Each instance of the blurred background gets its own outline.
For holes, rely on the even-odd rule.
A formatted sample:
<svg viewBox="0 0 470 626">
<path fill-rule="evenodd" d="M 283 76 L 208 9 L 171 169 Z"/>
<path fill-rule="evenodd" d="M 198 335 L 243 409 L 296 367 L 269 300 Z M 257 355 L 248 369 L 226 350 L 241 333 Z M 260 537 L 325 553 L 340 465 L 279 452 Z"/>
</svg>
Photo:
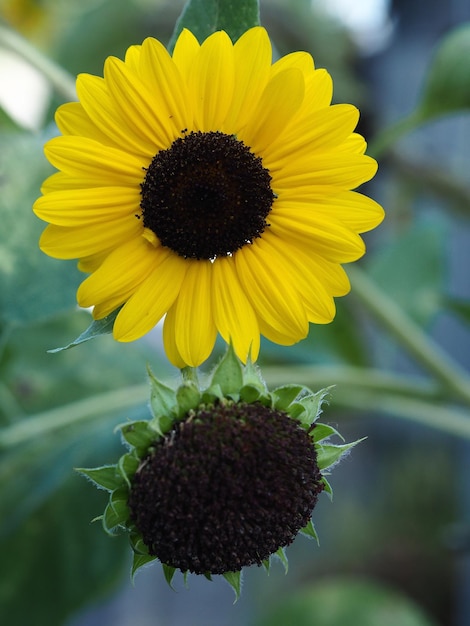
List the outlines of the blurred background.
<svg viewBox="0 0 470 626">
<path fill-rule="evenodd" d="M 308 626 L 470 626 L 470 429 L 458 426 L 470 417 L 458 396 L 440 386 L 354 292 L 338 301 L 338 314 L 332 325 L 312 327 L 308 339 L 288 349 L 264 342 L 260 364 L 268 383 L 301 382 L 315 388 L 337 384 L 322 420 L 337 426 L 347 440 L 368 437 L 333 473 L 334 502 L 322 495 L 313 516 L 321 546 L 300 537 L 288 550 L 290 574 L 276 561 L 268 575 L 261 567 L 246 570 L 242 598 L 233 606 L 233 592 L 223 579 L 211 582 L 189 575 L 187 588 L 178 576 L 171 590 L 157 564 L 143 570 L 130 582 L 130 551 L 125 536 L 110 540 L 91 519 L 102 512 L 107 497 L 74 473 L 73 468 L 113 463 L 123 451 L 113 427 L 129 418 L 147 418 L 145 368 L 147 361 L 156 375 L 175 382 L 178 372 L 168 366 L 161 345 L 161 328 L 135 344 L 115 344 L 109 335 L 52 356 L 47 350 L 68 344 L 90 324 L 90 313 L 75 308 L 75 292 L 81 278 L 73 262 L 56 261 L 41 254 L 36 243 L 44 225 L 30 212 L 43 179 L 53 171 L 41 153 L 43 142 L 56 133 L 52 113 L 65 99 L 35 70 L 9 49 L 4 28 L 11 28 L 73 75 L 85 71 L 100 75 L 107 55 L 123 56 L 127 47 L 151 35 L 168 42 L 183 4 L 180 0 L 0 0 L 0 213 L 0 451 L 0 619 L 11 626 L 99 626 Z M 450 107 L 385 147 L 375 140 L 388 127 L 408 118 L 419 104 L 437 45 L 456 28 L 470 21 L 468 0 L 263 0 L 260 21 L 267 27 L 278 55 L 297 50 L 311 51 L 318 67 L 326 67 L 334 79 L 336 102 L 352 102 L 361 109 L 360 129 L 381 161 L 378 176 L 362 190 L 385 206 L 387 219 L 379 229 L 366 238 L 368 253 L 360 265 L 367 276 L 462 369 L 470 368 L 470 182 L 470 117 L 463 107 Z M 463 68 L 462 90 L 470 106 L 470 70 Z M 470 42 L 460 56 L 470 64 Z"/>
</svg>

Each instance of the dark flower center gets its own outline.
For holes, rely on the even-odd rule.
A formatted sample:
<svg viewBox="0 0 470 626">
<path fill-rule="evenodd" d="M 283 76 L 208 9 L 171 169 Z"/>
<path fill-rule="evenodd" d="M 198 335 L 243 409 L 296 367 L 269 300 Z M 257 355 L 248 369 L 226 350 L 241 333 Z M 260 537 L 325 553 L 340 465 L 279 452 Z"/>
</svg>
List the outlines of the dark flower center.
<svg viewBox="0 0 470 626">
<path fill-rule="evenodd" d="M 308 522 L 323 484 L 312 439 L 297 422 L 284 413 L 256 404 L 219 404 L 198 411 L 175 425 L 165 437 L 157 442 L 135 475 L 129 497 L 131 516 L 151 555 L 158 557 L 161 562 L 184 571 L 218 574 L 239 570 L 245 566 L 261 563 L 280 548 L 291 543 L 297 534 Z"/>
<path fill-rule="evenodd" d="M 218 132 L 193 132 L 174 141 L 170 148 L 157 153 L 148 168 L 144 181 L 141 186 L 141 204 L 144 226 L 153 231 L 163 245 L 168 247 L 184 258 L 209 259 L 233 253 L 260 235 L 268 225 L 266 220 L 275 197 L 270 185 L 271 176 L 262 164 L 261 158 L 254 155 L 247 146 L 233 136 Z"/>
</svg>

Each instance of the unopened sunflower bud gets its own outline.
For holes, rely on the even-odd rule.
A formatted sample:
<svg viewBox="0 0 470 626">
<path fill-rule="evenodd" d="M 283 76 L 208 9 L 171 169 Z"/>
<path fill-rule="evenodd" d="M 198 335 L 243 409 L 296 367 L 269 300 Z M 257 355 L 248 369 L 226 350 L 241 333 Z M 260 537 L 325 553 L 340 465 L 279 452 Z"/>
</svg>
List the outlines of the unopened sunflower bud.
<svg viewBox="0 0 470 626">
<path fill-rule="evenodd" d="M 202 390 L 193 382 L 184 381 L 176 391 L 159 382 L 151 375 L 151 405 L 154 416 L 150 421 L 129 422 L 121 427 L 122 436 L 130 450 L 113 466 L 79 470 L 98 485 L 110 491 L 110 499 L 102 518 L 104 529 L 111 533 L 121 530 L 129 532 L 134 554 L 133 573 L 142 565 L 156 558 L 162 563 L 166 578 L 170 583 L 176 570 L 209 576 L 223 574 L 238 595 L 242 568 L 255 564 L 269 566 L 271 555 L 277 555 L 286 563 L 284 548 L 292 542 L 299 532 L 317 538 L 310 516 L 322 491 L 332 491 L 323 471 L 334 464 L 358 442 L 336 445 L 329 443 L 329 437 L 339 434 L 333 427 L 317 422 L 327 390 L 314 393 L 300 385 L 287 385 L 268 392 L 258 370 L 250 362 L 244 367 L 230 348 L 215 370 L 208 386 Z"/>
</svg>

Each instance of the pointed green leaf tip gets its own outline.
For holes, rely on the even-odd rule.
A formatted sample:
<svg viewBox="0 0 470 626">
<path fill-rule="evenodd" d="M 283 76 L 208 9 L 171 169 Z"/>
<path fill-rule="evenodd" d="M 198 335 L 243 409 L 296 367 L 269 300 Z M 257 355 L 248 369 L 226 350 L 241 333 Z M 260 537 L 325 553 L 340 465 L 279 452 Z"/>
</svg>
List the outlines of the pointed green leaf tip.
<svg viewBox="0 0 470 626">
<path fill-rule="evenodd" d="M 123 486 L 124 482 L 123 478 L 117 473 L 115 464 L 108 466 L 104 466 L 96 468 L 76 468 L 76 471 L 82 474 L 94 483 L 97 487 L 111 492 Z"/>
<path fill-rule="evenodd" d="M 235 599 L 234 604 L 238 600 L 241 594 L 242 578 L 242 571 L 237 571 L 235 572 L 228 572 L 223 575 L 234 591 L 235 595 Z"/>
<path fill-rule="evenodd" d="M 341 445 L 327 444 L 319 444 L 317 447 L 317 462 L 320 470 L 330 468 L 338 462 L 345 456 L 347 455 L 352 448 L 365 439 L 363 438 L 350 443 Z"/>
<path fill-rule="evenodd" d="M 112 333 L 115 320 L 119 312 L 121 307 L 120 307 L 104 318 L 99 320 L 94 320 L 84 332 L 72 342 L 65 346 L 46 351 L 49 353 L 57 353 L 72 348 L 90 340 L 105 334 L 109 334 Z"/>
</svg>

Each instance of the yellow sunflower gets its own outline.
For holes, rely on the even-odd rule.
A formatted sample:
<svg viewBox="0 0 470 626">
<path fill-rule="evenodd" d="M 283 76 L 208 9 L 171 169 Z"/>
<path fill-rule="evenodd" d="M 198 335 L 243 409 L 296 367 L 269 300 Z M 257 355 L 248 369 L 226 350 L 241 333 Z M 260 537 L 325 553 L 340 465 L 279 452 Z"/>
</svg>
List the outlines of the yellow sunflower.
<svg viewBox="0 0 470 626">
<path fill-rule="evenodd" d="M 365 154 L 366 142 L 355 130 L 359 114 L 354 105 L 331 105 L 332 82 L 326 70 L 316 69 L 309 53 L 288 54 L 273 64 L 269 37 L 262 27 L 248 30 L 234 45 L 223 30 L 208 37 L 201 45 L 187 29 L 179 36 L 172 57 L 160 42 L 152 38 L 128 49 L 124 62 L 112 56 L 105 61 L 104 78 L 84 74 L 77 76 L 78 101 L 60 106 L 55 119 L 62 135 L 49 141 L 44 149 L 48 159 L 59 171 L 46 180 L 33 210 L 48 223 L 39 245 L 46 254 L 61 259 L 79 258 L 79 268 L 90 274 L 78 288 L 78 304 L 93 308 L 94 319 L 101 319 L 121 307 L 112 329 L 116 340 L 126 342 L 141 338 L 165 316 L 163 333 L 166 352 L 171 362 L 178 367 L 199 365 L 210 355 L 218 332 L 233 347 L 241 360 L 258 357 L 260 334 L 281 345 L 290 345 L 307 336 L 309 323 L 329 323 L 335 315 L 334 297 L 348 293 L 349 282 L 341 264 L 356 260 L 366 251 L 359 234 L 375 227 L 384 216 L 378 203 L 352 190 L 374 176 L 377 164 Z"/>
</svg>

